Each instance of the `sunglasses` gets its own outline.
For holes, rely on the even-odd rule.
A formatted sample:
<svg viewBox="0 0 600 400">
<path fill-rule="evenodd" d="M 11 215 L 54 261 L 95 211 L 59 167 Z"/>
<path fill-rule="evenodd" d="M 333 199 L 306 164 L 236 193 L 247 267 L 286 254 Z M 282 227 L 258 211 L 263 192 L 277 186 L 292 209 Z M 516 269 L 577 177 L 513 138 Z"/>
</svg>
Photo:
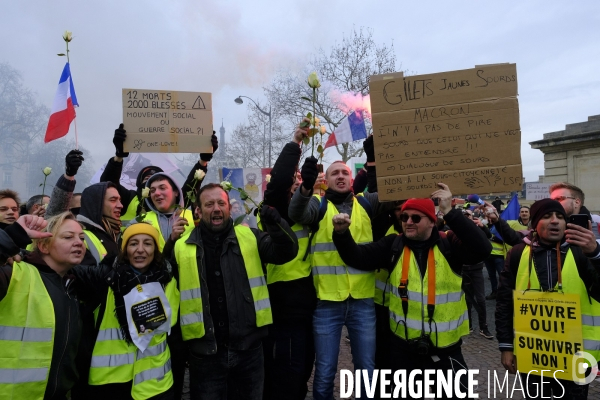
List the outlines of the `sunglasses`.
<svg viewBox="0 0 600 400">
<path fill-rule="evenodd" d="M 414 215 L 402 214 L 401 213 L 400 220 L 405 223 L 408 222 L 409 219 L 411 219 L 413 223 L 418 224 L 421 220 L 423 217 L 413 214 Z"/>
</svg>

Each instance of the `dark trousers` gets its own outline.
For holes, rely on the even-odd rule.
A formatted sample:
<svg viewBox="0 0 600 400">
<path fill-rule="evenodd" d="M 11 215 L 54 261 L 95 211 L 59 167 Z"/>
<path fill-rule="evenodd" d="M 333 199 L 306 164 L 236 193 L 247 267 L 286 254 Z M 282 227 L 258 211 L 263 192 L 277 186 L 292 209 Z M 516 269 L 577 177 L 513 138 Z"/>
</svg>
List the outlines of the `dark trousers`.
<svg viewBox="0 0 600 400">
<path fill-rule="evenodd" d="M 547 373 L 550 375 L 544 375 L 542 384 L 542 377 L 537 375 L 529 374 L 529 378 L 526 374 L 520 374 L 523 385 L 527 387 L 525 395 L 526 399 L 533 399 L 552 398 L 550 397 L 572 400 L 584 400 L 588 399 L 588 391 L 589 385 L 578 385 L 571 381 L 566 381 L 559 378 L 560 384 L 552 377 L 551 373 Z"/>
<path fill-rule="evenodd" d="M 406 342 L 394 336 L 391 340 L 390 352 L 391 358 L 392 371 L 406 370 L 407 377 L 412 370 L 419 369 L 422 371 L 428 369 L 433 369 L 443 371 L 453 370 L 454 374 L 461 369 L 467 370 L 468 368 L 462 354 L 461 347 L 457 346 L 450 350 L 438 354 L 435 362 L 431 355 L 425 356 L 421 356 L 409 350 Z M 466 394 L 468 391 L 467 387 L 468 381 L 466 374 L 461 376 L 461 391 Z M 458 399 L 458 397 L 449 397 L 444 396 L 440 397 L 436 397 L 436 399 Z M 422 386 L 424 382 L 423 375 L 420 375 L 420 379 L 415 379 L 415 382 L 420 381 Z M 431 391 L 436 394 L 437 388 L 433 387 Z M 407 389 L 407 398 L 412 400 Z M 422 399 L 423 397 L 417 398 Z"/>
<path fill-rule="evenodd" d="M 259 341 L 255 346 L 243 351 L 229 349 L 224 346 L 218 346 L 216 355 L 198 356 L 190 353 L 189 358 L 190 382 L 190 399 L 195 400 L 262 400 L 264 373 L 264 363 L 262 346 Z"/>
<path fill-rule="evenodd" d="M 375 303 L 376 321 L 376 341 L 375 364 L 375 368 L 380 370 L 385 369 L 391 369 L 390 350 L 390 323 L 389 308 Z M 378 378 L 377 383 L 377 387 L 374 399 L 379 399 L 380 393 L 380 381 Z"/>
<path fill-rule="evenodd" d="M 171 363 L 174 382 L 173 387 L 174 399 L 179 400 L 182 398 L 185 372 L 189 352 L 187 346 L 181 336 L 181 331 L 178 323 L 172 330 L 172 334 L 167 337 L 168 344 L 171 354 Z"/>
<path fill-rule="evenodd" d="M 101 385 L 89 385 L 90 390 L 88 400 L 104 400 L 108 399 L 113 400 L 132 400 L 131 391 L 133 382 L 131 380 L 130 382 Z M 175 400 L 173 388 L 172 386 L 170 389 L 162 393 L 152 397 L 148 400 Z"/>
<path fill-rule="evenodd" d="M 269 335 L 263 342 L 264 349 L 265 371 L 264 400 L 304 400 L 308 391 L 307 384 L 312 372 L 315 357 L 312 320 L 302 324 L 293 324 L 275 323 L 269 326 Z"/>
<path fill-rule="evenodd" d="M 465 293 L 466 302 L 469 320 L 469 326 L 472 327 L 472 321 L 471 310 L 473 305 L 478 315 L 479 329 L 482 329 L 487 326 L 486 311 L 486 302 L 484 288 L 483 265 L 481 268 L 475 269 L 469 269 L 464 266 L 462 273 L 463 280 L 462 284 L 462 288 Z"/>
<path fill-rule="evenodd" d="M 493 292 L 497 291 L 498 283 L 498 279 L 496 275 L 497 274 L 499 275 L 503 269 L 504 265 L 504 257 L 501 255 L 490 255 L 485 261 L 485 265 L 488 272 L 489 277 L 492 289 Z"/>
</svg>

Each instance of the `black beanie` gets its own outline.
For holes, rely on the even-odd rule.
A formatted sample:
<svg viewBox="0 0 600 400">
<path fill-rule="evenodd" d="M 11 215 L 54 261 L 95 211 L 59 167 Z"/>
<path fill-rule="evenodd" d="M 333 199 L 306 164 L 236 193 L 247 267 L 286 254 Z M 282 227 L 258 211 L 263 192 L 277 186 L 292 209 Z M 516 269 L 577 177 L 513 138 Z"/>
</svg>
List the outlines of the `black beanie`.
<svg viewBox="0 0 600 400">
<path fill-rule="evenodd" d="M 553 212 L 561 213 L 566 220 L 566 214 L 564 209 L 560 202 L 547 198 L 534 202 L 530 209 L 531 222 L 532 224 L 531 226 L 533 230 L 537 230 L 537 225 L 544 215 Z"/>
</svg>

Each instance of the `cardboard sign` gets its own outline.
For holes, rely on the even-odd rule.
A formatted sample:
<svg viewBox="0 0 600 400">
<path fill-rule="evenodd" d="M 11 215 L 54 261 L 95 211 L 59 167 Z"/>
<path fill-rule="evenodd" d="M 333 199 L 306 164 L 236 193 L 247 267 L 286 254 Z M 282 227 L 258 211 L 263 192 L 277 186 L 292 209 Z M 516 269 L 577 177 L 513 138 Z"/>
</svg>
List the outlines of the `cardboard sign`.
<svg viewBox="0 0 600 400">
<path fill-rule="evenodd" d="M 552 183 L 526 183 L 526 200 L 535 200 L 533 201 L 544 199 L 550 197 L 549 189 Z"/>
<path fill-rule="evenodd" d="M 519 291 L 513 291 L 515 340 L 514 347 L 519 372 L 526 374 L 530 371 L 536 375 L 541 375 L 541 371 L 545 369 L 544 376 L 568 380 L 574 380 L 577 375 L 574 369 L 577 359 L 576 353 L 583 350 L 582 325 L 580 302 L 580 296 L 575 294 L 566 294 L 557 292 Z"/>
<path fill-rule="evenodd" d="M 517 95 L 516 64 L 502 64 L 457 71 L 406 77 L 399 73 L 371 76 L 370 91 L 379 195 L 381 200 L 398 200 L 416 197 L 427 197 L 438 188 L 436 184 L 442 182 L 448 185 L 453 194 L 507 192 L 521 189 L 523 180 L 520 151 L 521 136 Z"/>
<path fill-rule="evenodd" d="M 211 137 L 213 128 L 212 119 L 212 93 L 153 90 L 130 89 L 122 89 L 123 119 L 124 127 L 127 132 L 127 138 L 124 144 L 124 151 L 131 152 L 150 152 L 173 153 L 212 152 Z"/>
</svg>

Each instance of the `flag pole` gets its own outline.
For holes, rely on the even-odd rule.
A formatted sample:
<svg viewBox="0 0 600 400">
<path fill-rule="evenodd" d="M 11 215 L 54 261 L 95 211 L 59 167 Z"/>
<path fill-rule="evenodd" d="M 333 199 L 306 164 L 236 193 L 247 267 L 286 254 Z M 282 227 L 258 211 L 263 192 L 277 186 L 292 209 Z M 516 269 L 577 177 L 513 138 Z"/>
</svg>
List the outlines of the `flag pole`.
<svg viewBox="0 0 600 400">
<path fill-rule="evenodd" d="M 76 118 L 74 118 L 75 137 L 76 141 L 76 150 L 78 150 L 78 136 L 77 129 Z"/>
</svg>

